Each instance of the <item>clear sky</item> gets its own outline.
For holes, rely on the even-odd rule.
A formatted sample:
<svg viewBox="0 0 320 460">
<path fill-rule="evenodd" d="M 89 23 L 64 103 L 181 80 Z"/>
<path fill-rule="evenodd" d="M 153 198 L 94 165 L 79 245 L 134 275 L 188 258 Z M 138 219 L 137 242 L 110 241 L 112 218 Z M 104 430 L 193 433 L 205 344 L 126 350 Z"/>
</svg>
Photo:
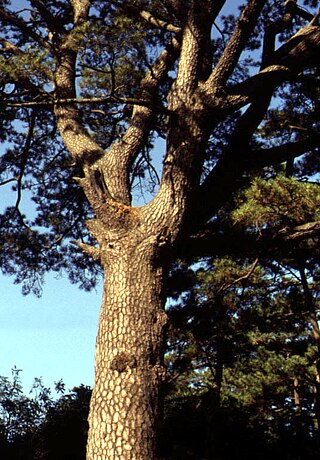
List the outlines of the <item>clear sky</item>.
<svg viewBox="0 0 320 460">
<path fill-rule="evenodd" d="M 71 284 L 66 278 L 56 279 L 51 275 L 47 275 L 41 298 L 37 298 L 33 295 L 21 296 L 21 286 L 13 285 L 11 277 L 0 276 L 0 375 L 10 377 L 13 365 L 22 370 L 21 376 L 25 391 L 29 392 L 34 377 L 42 377 L 45 385 L 53 388 L 54 382 L 62 378 L 66 385 L 67 390 L 81 384 L 93 386 L 94 358 L 94 351 L 101 297 L 101 288 L 90 293 L 83 292 Z"/>
</svg>

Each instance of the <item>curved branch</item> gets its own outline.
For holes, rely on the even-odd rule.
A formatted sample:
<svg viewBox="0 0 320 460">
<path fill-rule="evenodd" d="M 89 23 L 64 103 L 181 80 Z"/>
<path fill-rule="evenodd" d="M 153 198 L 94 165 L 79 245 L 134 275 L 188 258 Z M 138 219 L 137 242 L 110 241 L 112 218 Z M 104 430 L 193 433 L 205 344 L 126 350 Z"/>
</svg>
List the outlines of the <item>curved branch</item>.
<svg viewBox="0 0 320 460">
<path fill-rule="evenodd" d="M 259 260 L 260 259 L 256 258 L 251 266 L 247 272 L 231 282 L 223 284 L 218 290 L 218 294 L 223 292 L 227 290 L 231 287 L 241 282 L 242 281 L 247 279 L 251 277 L 257 266 Z"/>
<path fill-rule="evenodd" d="M 133 112 L 128 129 L 121 140 L 113 145 L 108 152 L 99 162 L 99 166 L 110 191 L 113 197 L 124 204 L 130 204 L 131 199 L 129 191 L 129 174 L 130 168 L 140 151 L 146 140 L 151 128 L 151 121 L 154 116 L 155 112 L 158 112 L 156 98 L 159 86 L 168 72 L 172 67 L 178 55 L 180 48 L 179 42 L 174 38 L 172 41 L 161 53 L 142 80 L 140 86 L 139 93 L 134 99 L 140 101 L 133 105 Z M 122 195 L 124 190 L 126 190 L 126 194 Z"/>
<path fill-rule="evenodd" d="M 35 121 L 36 117 L 34 113 L 32 111 L 28 131 L 24 147 L 21 154 L 21 158 L 20 173 L 17 180 L 17 198 L 15 206 L 16 210 L 17 208 L 18 210 L 21 199 L 22 193 L 22 182 L 25 170 L 27 163 L 29 152 L 31 145 L 34 133 L 35 125 Z"/>
<path fill-rule="evenodd" d="M 30 149 L 34 133 L 35 125 L 35 120 L 36 118 L 35 113 L 32 112 L 29 122 L 29 126 L 25 142 L 23 149 L 21 153 L 21 158 L 20 171 L 18 177 L 9 179 L 0 183 L 0 186 L 7 184 L 13 181 L 17 183 L 17 197 L 14 205 L 8 216 L 4 219 L 7 221 L 11 219 L 16 215 L 18 215 L 19 220 L 22 225 L 26 228 L 30 229 L 24 220 L 24 217 L 21 212 L 19 208 L 22 196 L 22 182 L 24 175 Z"/>
</svg>

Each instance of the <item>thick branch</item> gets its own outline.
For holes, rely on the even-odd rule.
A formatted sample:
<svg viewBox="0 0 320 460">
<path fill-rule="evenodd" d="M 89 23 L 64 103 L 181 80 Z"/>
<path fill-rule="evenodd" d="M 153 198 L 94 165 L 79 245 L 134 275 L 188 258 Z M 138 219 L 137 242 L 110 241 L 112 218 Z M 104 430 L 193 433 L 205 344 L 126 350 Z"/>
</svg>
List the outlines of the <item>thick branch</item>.
<svg viewBox="0 0 320 460">
<path fill-rule="evenodd" d="M 249 38 L 253 31 L 256 24 L 257 20 L 266 1 L 256 0 L 250 0 L 244 9 L 239 19 L 232 35 L 217 65 L 207 81 L 206 86 L 209 93 L 212 88 L 225 85 L 236 66 L 239 60 L 240 56 L 246 45 Z"/>
<path fill-rule="evenodd" d="M 77 107 L 73 104 L 65 104 L 60 102 L 61 100 L 76 99 L 75 80 L 75 73 L 76 53 L 73 49 L 69 49 L 66 44 L 68 39 L 65 39 L 57 53 L 57 66 L 55 76 L 55 105 L 54 109 L 57 121 L 57 125 L 61 136 L 65 144 L 71 155 L 78 164 L 87 165 L 94 163 L 105 152 L 101 148 L 89 135 L 82 125 Z"/>
<path fill-rule="evenodd" d="M 209 2 L 210 4 L 210 13 L 212 22 L 214 22 L 222 9 L 226 2 L 226 0 L 217 0 L 213 2 Z"/>
<path fill-rule="evenodd" d="M 289 142 L 285 144 L 267 149 L 264 149 L 256 151 L 251 151 L 248 157 L 248 163 L 252 165 L 252 169 L 261 169 L 261 168 L 281 163 L 298 157 L 315 148 L 319 147 L 320 143 L 320 136 L 316 134 L 303 140 L 296 142 Z"/>
<path fill-rule="evenodd" d="M 280 33 L 289 28 L 292 24 L 292 22 L 296 8 L 296 2 L 289 1 L 284 4 L 286 5 L 284 16 L 279 20 L 271 22 L 266 26 L 263 41 L 263 46 L 261 64 L 261 69 L 267 66 L 274 53 L 276 44 L 276 36 Z"/>
<path fill-rule="evenodd" d="M 150 24 L 154 27 L 178 34 L 180 33 L 182 29 L 168 21 L 158 18 L 155 13 L 145 10 L 141 10 L 141 8 L 133 5 L 128 5 L 118 1 L 114 0 L 111 3 L 125 13 L 131 17 L 135 19 L 141 18 Z"/>
<path fill-rule="evenodd" d="M 90 5 L 90 0 L 69 0 L 70 3 L 73 9 L 74 15 L 74 26 L 76 27 L 81 25 L 85 22 L 87 21 Z"/>
<path fill-rule="evenodd" d="M 272 93 L 277 87 L 286 82 L 296 78 L 299 73 L 306 69 L 311 68 L 319 64 L 320 48 L 320 28 L 317 24 L 317 16 L 315 16 L 312 22 L 301 29 L 294 35 L 283 45 L 274 52 L 272 56 L 268 56 L 269 64 L 255 75 L 242 82 L 224 89 L 217 87 L 211 76 L 207 82 L 199 88 L 199 94 L 205 105 L 211 109 L 213 115 L 217 117 L 217 109 L 221 113 L 225 115 L 230 112 L 237 110 L 261 97 L 261 94 Z"/>
<path fill-rule="evenodd" d="M 182 33 L 182 39 L 181 50 L 176 80 L 170 91 L 169 98 L 169 108 L 173 109 L 185 104 L 189 101 L 198 85 L 199 81 L 208 77 L 208 69 L 204 69 L 204 66 L 211 69 L 212 59 L 210 55 L 210 36 L 212 21 L 205 7 L 207 2 L 203 0 L 196 2 L 192 1 L 192 5 L 185 14 L 185 22 Z"/>
<path fill-rule="evenodd" d="M 275 52 L 272 60 L 274 64 L 289 66 L 296 74 L 303 70 L 319 64 L 320 60 L 319 56 L 320 40 L 319 12 L 308 25 L 301 29 L 295 34 L 282 46 L 277 50 Z"/>
<path fill-rule="evenodd" d="M 293 229 L 285 228 L 275 231 L 271 229 L 267 229 L 258 235 L 250 232 L 243 232 L 233 228 L 225 229 L 222 231 L 213 224 L 208 224 L 205 229 L 189 237 L 185 240 L 180 241 L 180 245 L 177 248 L 177 253 L 181 258 L 191 262 L 198 258 L 209 257 L 213 257 L 229 255 L 237 257 L 268 257 L 270 253 L 279 255 L 280 257 L 291 252 L 294 244 L 299 244 L 306 240 L 319 238 L 320 234 L 320 222 L 316 221 L 296 226 Z M 314 248 L 310 247 L 310 251 L 313 252 Z"/>
<path fill-rule="evenodd" d="M 181 28 L 162 20 L 157 18 L 151 13 L 147 11 L 144 10 L 140 12 L 140 16 L 149 23 L 154 26 L 158 28 L 166 30 L 177 34 L 181 32 Z"/>
</svg>

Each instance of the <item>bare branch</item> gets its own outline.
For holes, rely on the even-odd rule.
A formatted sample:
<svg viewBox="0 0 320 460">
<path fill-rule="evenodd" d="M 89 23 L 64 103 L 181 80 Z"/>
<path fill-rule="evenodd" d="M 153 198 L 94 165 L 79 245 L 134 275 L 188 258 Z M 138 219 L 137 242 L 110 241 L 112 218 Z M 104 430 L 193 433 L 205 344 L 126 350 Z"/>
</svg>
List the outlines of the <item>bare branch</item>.
<svg viewBox="0 0 320 460">
<path fill-rule="evenodd" d="M 12 178 L 5 180 L 1 182 L 0 181 L 0 186 L 7 185 L 7 184 L 12 182 L 16 182 L 20 179 L 17 177 L 13 177 L 15 178 Z"/>
<path fill-rule="evenodd" d="M 24 175 L 25 170 L 27 163 L 28 158 L 31 145 L 34 133 L 36 116 L 32 111 L 29 123 L 29 127 L 24 147 L 21 156 L 20 174 L 19 174 L 17 182 L 17 198 L 15 206 L 16 210 L 17 208 L 18 210 L 21 199 L 22 193 L 22 182 Z"/>
<path fill-rule="evenodd" d="M 256 258 L 249 270 L 243 275 L 239 277 L 230 283 L 224 284 L 219 288 L 218 293 L 225 291 L 234 285 L 235 285 L 244 280 L 248 279 L 252 275 L 254 271 L 257 266 L 259 260 L 260 259 Z"/>
<path fill-rule="evenodd" d="M 217 65 L 213 71 L 206 84 L 208 91 L 213 87 L 224 86 L 237 64 L 241 54 L 256 24 L 256 22 L 266 1 L 267 0 L 250 0 L 244 9 L 240 17 L 233 33 Z"/>
<path fill-rule="evenodd" d="M 140 16 L 149 23 L 158 28 L 166 30 L 177 34 L 181 32 L 182 30 L 181 28 L 167 22 L 159 19 L 157 18 L 151 13 L 147 11 L 144 10 L 140 12 Z"/>
<path fill-rule="evenodd" d="M 33 39 L 38 43 L 45 47 L 47 49 L 51 50 L 51 47 L 49 43 L 38 34 L 21 19 L 16 16 L 15 15 L 8 12 L 3 8 L 0 8 L 0 19 L 4 21 L 9 23 L 20 30 L 29 37 Z"/>
<path fill-rule="evenodd" d="M 77 246 L 86 254 L 91 257 L 97 262 L 99 263 L 101 259 L 101 251 L 99 248 L 83 243 L 76 241 L 70 241 Z"/>
<path fill-rule="evenodd" d="M 17 182 L 17 196 L 16 201 L 8 216 L 4 219 L 7 221 L 11 219 L 16 215 L 17 215 L 22 226 L 31 230 L 29 226 L 27 225 L 21 212 L 19 206 L 21 201 L 22 193 L 22 182 L 28 158 L 30 148 L 34 132 L 35 124 L 35 115 L 36 114 L 32 113 L 29 122 L 29 127 L 26 138 L 25 144 L 21 153 L 20 173 L 18 177 L 9 179 L 0 183 L 0 185 L 5 185 L 11 182 Z"/>
<path fill-rule="evenodd" d="M 136 98 L 110 96 L 108 97 L 77 98 L 56 99 L 37 101 L 14 102 L 6 101 L 0 101 L 0 106 L 15 107 L 49 107 L 55 104 L 66 105 L 90 105 L 108 103 L 115 103 L 126 104 L 144 107 L 151 109 L 155 112 L 170 115 L 172 112 L 165 107 L 159 104 L 149 101 Z"/>
</svg>

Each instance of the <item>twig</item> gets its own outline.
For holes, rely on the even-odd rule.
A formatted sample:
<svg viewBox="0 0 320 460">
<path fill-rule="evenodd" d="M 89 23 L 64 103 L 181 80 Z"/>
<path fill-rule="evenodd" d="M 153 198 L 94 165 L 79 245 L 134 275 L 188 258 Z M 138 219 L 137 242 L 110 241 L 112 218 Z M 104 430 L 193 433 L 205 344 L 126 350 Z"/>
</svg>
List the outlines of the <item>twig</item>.
<svg viewBox="0 0 320 460">
<path fill-rule="evenodd" d="M 249 278 L 253 273 L 258 263 L 258 259 L 257 257 L 251 267 L 247 273 L 241 276 L 232 282 L 228 284 L 224 284 L 218 291 L 219 293 L 228 289 L 232 286 L 244 280 Z"/>
</svg>

